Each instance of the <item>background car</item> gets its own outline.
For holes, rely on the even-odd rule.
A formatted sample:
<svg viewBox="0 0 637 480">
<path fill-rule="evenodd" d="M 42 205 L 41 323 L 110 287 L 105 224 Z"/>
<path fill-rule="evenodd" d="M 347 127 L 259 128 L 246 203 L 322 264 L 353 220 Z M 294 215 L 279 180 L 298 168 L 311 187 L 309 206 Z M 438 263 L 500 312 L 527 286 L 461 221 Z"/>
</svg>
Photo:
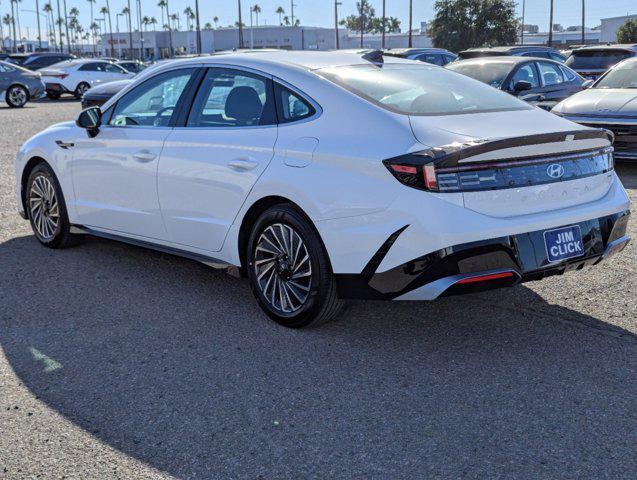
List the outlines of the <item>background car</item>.
<svg viewBox="0 0 637 480">
<path fill-rule="evenodd" d="M 458 53 L 458 60 L 470 59 L 472 58 L 496 56 L 522 56 L 538 58 L 544 58 L 561 62 L 565 62 L 566 58 L 559 51 L 551 47 L 537 46 L 501 46 L 499 47 L 484 47 L 467 49 Z"/>
<path fill-rule="evenodd" d="M 457 56 L 451 52 L 445 49 L 433 48 L 409 48 L 405 49 L 389 49 L 384 51 L 383 55 L 420 61 L 441 66 L 443 66 L 455 60 Z"/>
<path fill-rule="evenodd" d="M 123 61 L 119 61 L 115 63 L 120 66 L 129 72 L 137 74 L 143 70 L 148 67 L 143 62 L 136 60 L 127 60 Z"/>
<path fill-rule="evenodd" d="M 615 159 L 637 160 L 637 57 L 624 60 L 613 67 L 590 88 L 567 99 L 555 106 L 552 112 L 575 122 L 591 127 L 604 128 L 613 132 L 614 136 Z"/>
<path fill-rule="evenodd" d="M 29 100 L 38 98 L 44 93 L 45 87 L 40 74 L 7 62 L 0 61 L 0 96 L 4 96 L 6 103 L 13 108 L 22 108 Z"/>
<path fill-rule="evenodd" d="M 112 97 L 132 82 L 132 79 L 126 79 L 100 84 L 87 90 L 82 97 L 82 108 L 88 108 L 92 106 L 101 106 Z"/>
<path fill-rule="evenodd" d="M 74 55 L 66 53 L 48 52 L 37 52 L 39 53 L 19 54 L 13 54 L 9 55 L 7 61 L 28 69 L 34 71 L 39 69 L 48 67 L 59 62 L 75 59 L 78 58 Z"/>
<path fill-rule="evenodd" d="M 524 100 L 548 110 L 558 102 L 580 91 L 585 88 L 585 80 L 575 72 L 559 62 L 546 59 L 507 56 L 503 57 L 485 57 L 458 61 L 448 64 L 445 68 L 464 74 L 519 97 Z"/>
<path fill-rule="evenodd" d="M 57 99 L 63 94 L 74 94 L 76 98 L 81 99 L 84 93 L 92 87 L 101 83 L 131 78 L 136 75 L 127 71 L 121 67 L 111 62 L 101 60 L 87 59 L 77 59 L 56 64 L 48 68 L 39 70 L 46 85 L 47 96 L 52 99 Z"/>
<path fill-rule="evenodd" d="M 609 45 L 589 46 L 573 50 L 571 54 L 567 59 L 565 64 L 585 78 L 591 80 L 595 80 L 604 74 L 609 68 L 623 60 L 637 55 L 637 45 L 627 44 L 629 45 L 616 44 L 618 45 Z"/>
</svg>

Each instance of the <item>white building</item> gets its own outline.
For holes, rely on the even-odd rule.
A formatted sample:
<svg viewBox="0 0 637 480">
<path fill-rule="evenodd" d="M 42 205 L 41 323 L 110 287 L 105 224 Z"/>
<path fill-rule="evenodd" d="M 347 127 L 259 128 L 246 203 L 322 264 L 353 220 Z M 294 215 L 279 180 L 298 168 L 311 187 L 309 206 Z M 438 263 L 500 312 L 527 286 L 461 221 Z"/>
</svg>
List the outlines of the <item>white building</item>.
<svg viewBox="0 0 637 480">
<path fill-rule="evenodd" d="M 617 32 L 622 25 L 628 20 L 637 20 L 637 15 L 626 15 L 626 16 L 606 18 L 601 20 L 601 35 L 600 42 L 616 42 L 616 36 Z"/>
</svg>

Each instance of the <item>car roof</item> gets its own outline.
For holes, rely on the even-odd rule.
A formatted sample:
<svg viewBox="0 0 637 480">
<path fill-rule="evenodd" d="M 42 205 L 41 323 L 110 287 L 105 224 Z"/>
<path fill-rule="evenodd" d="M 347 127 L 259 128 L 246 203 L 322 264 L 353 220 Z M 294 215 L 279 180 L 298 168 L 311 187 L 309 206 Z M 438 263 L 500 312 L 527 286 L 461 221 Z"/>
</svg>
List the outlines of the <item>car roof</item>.
<svg viewBox="0 0 637 480">
<path fill-rule="evenodd" d="M 426 53 L 449 53 L 453 55 L 452 52 L 442 48 L 428 47 L 419 48 L 415 47 L 413 48 L 392 48 L 384 50 L 384 53 L 389 55 L 394 54 L 402 54 L 421 53 L 419 52 Z"/>
<path fill-rule="evenodd" d="M 502 52 L 524 51 L 541 50 L 551 51 L 556 49 L 549 47 L 545 46 L 537 45 L 539 46 L 531 45 L 519 45 L 517 46 L 507 46 L 485 47 L 480 47 L 470 48 L 463 51 L 464 52 L 477 52 L 481 51 Z"/>
<path fill-rule="evenodd" d="M 574 54 L 578 52 L 592 51 L 615 50 L 621 50 L 628 51 L 637 52 L 637 44 L 608 44 L 604 45 L 591 45 L 575 49 L 571 52 Z"/>
<path fill-rule="evenodd" d="M 478 63 L 485 64 L 492 63 L 516 65 L 521 63 L 525 63 L 531 61 L 539 60 L 551 62 L 556 63 L 561 63 L 546 58 L 524 57 L 504 55 L 500 56 L 491 56 L 479 57 L 457 60 L 452 63 L 457 64 L 465 64 Z"/>
<path fill-rule="evenodd" d="M 285 69 L 292 69 L 313 70 L 330 67 L 358 65 L 371 65 L 370 60 L 365 59 L 363 54 L 346 51 L 289 51 L 282 50 L 263 52 L 254 51 L 249 54 L 241 53 L 232 53 L 207 57 L 200 57 L 166 62 L 166 66 L 161 68 L 170 68 L 177 63 L 181 65 L 215 64 L 219 63 L 257 68 L 270 66 Z M 383 63 L 400 63 L 414 65 L 413 61 L 395 57 L 386 57 Z"/>
</svg>

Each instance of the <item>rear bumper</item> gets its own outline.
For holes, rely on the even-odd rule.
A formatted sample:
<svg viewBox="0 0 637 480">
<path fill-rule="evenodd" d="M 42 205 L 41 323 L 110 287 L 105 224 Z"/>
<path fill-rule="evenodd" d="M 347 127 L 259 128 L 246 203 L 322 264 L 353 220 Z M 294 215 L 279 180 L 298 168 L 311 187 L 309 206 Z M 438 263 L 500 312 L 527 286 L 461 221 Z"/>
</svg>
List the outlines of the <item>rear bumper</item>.
<svg viewBox="0 0 637 480">
<path fill-rule="evenodd" d="M 45 84 L 46 92 L 46 93 L 59 95 L 65 93 L 71 93 L 65 86 L 59 83 L 48 82 Z"/>
<path fill-rule="evenodd" d="M 383 258 L 372 258 L 373 265 L 368 265 L 361 274 L 336 274 L 340 298 L 355 298 L 387 300 L 431 300 L 443 296 L 480 291 L 514 285 L 518 283 L 536 280 L 597 264 L 609 256 L 622 250 L 630 240 L 625 233 L 630 212 L 624 211 L 619 213 L 572 224 L 580 227 L 585 252 L 582 256 L 554 264 L 548 260 L 542 230 L 451 246 L 417 258 L 383 272 L 376 272 L 376 268 Z M 402 231 L 389 238 L 376 255 L 385 255 Z"/>
</svg>

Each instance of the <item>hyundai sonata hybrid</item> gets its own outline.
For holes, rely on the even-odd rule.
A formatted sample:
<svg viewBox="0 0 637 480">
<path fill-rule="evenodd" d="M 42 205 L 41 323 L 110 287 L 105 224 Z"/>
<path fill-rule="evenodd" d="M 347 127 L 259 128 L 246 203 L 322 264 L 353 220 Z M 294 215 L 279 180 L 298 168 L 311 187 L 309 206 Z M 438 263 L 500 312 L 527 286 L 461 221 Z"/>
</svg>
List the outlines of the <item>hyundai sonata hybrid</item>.
<svg viewBox="0 0 637 480">
<path fill-rule="evenodd" d="M 430 300 L 443 296 L 508 286 L 596 264 L 626 246 L 629 200 L 613 168 L 612 133 L 581 126 L 536 108 L 473 79 L 433 65 L 390 57 L 374 51 L 362 54 L 334 52 L 272 52 L 227 55 L 170 62 L 139 77 L 100 108 L 85 109 L 75 121 L 54 125 L 25 142 L 16 158 L 18 203 L 41 244 L 54 249 L 68 246 L 81 232 L 181 255 L 247 277 L 258 303 L 272 319 L 288 327 L 304 327 L 334 318 L 345 299 Z"/>
</svg>

